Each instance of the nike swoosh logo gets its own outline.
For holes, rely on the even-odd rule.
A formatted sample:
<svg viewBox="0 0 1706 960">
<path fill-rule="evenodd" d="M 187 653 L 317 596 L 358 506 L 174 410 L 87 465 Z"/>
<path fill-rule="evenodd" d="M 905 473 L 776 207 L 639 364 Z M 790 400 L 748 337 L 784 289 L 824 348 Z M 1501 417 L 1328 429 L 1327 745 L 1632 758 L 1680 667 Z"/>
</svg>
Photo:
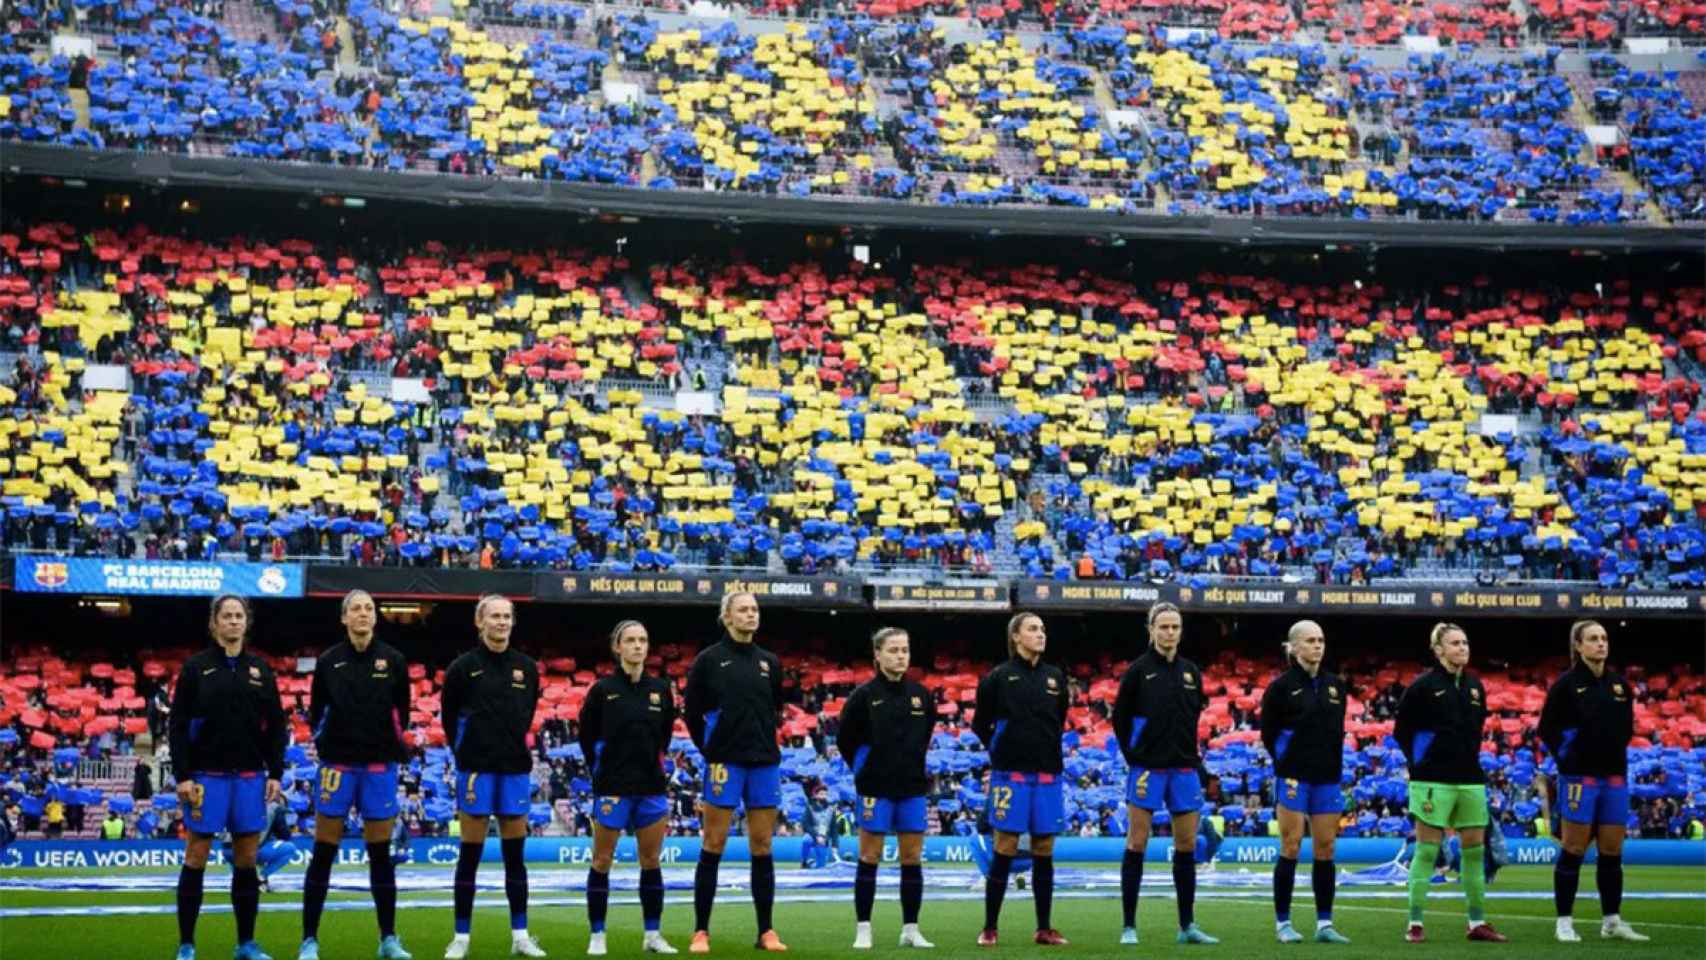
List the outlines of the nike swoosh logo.
<svg viewBox="0 0 1706 960">
<path fill-rule="evenodd" d="M 1159 675 L 1156 673 L 1150 673 L 1145 675 L 1144 679 L 1152 679 Z"/>
<path fill-rule="evenodd" d="M 1435 692 L 1435 697 L 1443 696 L 1448 692 L 1444 690 L 1440 690 Z"/>
<path fill-rule="evenodd" d="M 1589 689 L 1587 686 L 1577 687 L 1575 692 L 1580 693 L 1584 692 Z"/>
<path fill-rule="evenodd" d="M 725 660 L 719 662 L 719 667 L 725 667 L 731 664 L 733 660 Z"/>
<path fill-rule="evenodd" d="M 483 674 L 483 669 L 481 670 L 477 670 L 470 673 L 470 677 L 477 677 Z"/>
<path fill-rule="evenodd" d="M 872 700 L 872 707 L 880 705 L 886 701 L 880 700 Z"/>
<path fill-rule="evenodd" d="M 203 670 L 203 675 L 208 675 L 216 671 L 217 668 L 208 668 Z"/>
<path fill-rule="evenodd" d="M 1294 689 L 1290 695 L 1295 696 L 1301 695 L 1303 691 L 1302 689 Z"/>
<path fill-rule="evenodd" d="M 348 662 L 341 662 L 334 665 L 334 669 L 340 669 L 346 667 L 348 664 Z"/>
<path fill-rule="evenodd" d="M 612 693 L 607 695 L 607 701 L 619 699 L 620 695 L 618 694 Z"/>
</svg>

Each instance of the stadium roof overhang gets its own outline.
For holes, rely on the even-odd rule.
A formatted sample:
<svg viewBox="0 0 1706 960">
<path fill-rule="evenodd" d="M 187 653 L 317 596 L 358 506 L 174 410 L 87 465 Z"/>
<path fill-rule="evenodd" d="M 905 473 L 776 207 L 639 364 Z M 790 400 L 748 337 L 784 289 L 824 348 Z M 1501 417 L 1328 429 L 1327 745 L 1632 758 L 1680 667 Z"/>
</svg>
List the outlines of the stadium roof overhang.
<svg viewBox="0 0 1706 960">
<path fill-rule="evenodd" d="M 179 187 L 199 187 L 379 199 L 441 206 L 734 223 L 765 223 L 881 229 L 930 230 L 997 236 L 1060 236 L 1264 246 L 1344 244 L 1418 248 L 1464 248 L 1497 250 L 1706 251 L 1706 224 L 1667 228 L 1634 226 L 1579 227 L 1570 225 L 1151 215 L 1121 215 L 1070 208 L 970 208 L 864 200 L 800 199 L 739 193 L 649 189 L 554 181 L 406 173 L 151 152 L 106 151 L 8 142 L 0 147 L 0 168 L 7 173 Z"/>
</svg>

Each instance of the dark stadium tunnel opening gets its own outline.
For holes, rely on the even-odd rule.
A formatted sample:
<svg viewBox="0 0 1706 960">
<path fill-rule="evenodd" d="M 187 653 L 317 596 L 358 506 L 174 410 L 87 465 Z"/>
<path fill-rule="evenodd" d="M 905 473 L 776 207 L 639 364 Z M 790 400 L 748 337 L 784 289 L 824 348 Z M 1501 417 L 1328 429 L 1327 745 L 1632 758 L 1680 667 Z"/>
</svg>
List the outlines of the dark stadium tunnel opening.
<svg viewBox="0 0 1706 960">
<path fill-rule="evenodd" d="M 792 609 L 781 603 L 762 603 L 758 642 L 782 655 L 815 655 L 860 671 L 871 670 L 871 634 L 883 627 L 908 630 L 914 667 L 926 672 L 937 658 L 991 665 L 1006 658 L 1005 631 L 1011 613 Z M 65 658 L 140 659 L 145 651 L 198 649 L 208 644 L 208 600 L 188 597 L 128 597 L 128 615 L 118 619 L 71 597 L 26 594 L 0 591 L 0 645 L 15 647 L 46 645 Z M 667 644 L 691 654 L 721 639 L 714 606 L 571 604 L 518 601 L 512 643 L 534 657 L 574 657 L 578 670 L 613 671 L 608 633 L 618 622 L 634 617 L 647 625 L 654 651 Z M 474 598 L 378 597 L 382 617 L 375 633 L 414 661 L 438 669 L 475 645 Z M 1325 631 L 1328 664 L 1356 663 L 1419 671 L 1432 665 L 1427 637 L 1438 616 L 1309 614 Z M 1066 667 L 1102 667 L 1132 659 L 1146 649 L 1142 608 L 1106 613 L 1042 612 L 1049 637 L 1045 660 Z M 251 599 L 254 616 L 248 643 L 268 656 L 312 655 L 343 640 L 338 596 L 318 596 L 299 599 Z M 1226 654 L 1276 670 L 1282 661 L 1280 645 L 1297 615 L 1185 613 L 1182 654 L 1204 664 Z M 1564 656 L 1570 618 L 1452 617 L 1468 630 L 1475 669 L 1527 668 Z M 1608 616 L 1615 663 L 1658 672 L 1684 668 L 1695 675 L 1706 671 L 1706 622 L 1687 619 L 1615 620 Z M 383 616 L 387 604 L 422 606 L 425 616 L 406 624 Z"/>
</svg>

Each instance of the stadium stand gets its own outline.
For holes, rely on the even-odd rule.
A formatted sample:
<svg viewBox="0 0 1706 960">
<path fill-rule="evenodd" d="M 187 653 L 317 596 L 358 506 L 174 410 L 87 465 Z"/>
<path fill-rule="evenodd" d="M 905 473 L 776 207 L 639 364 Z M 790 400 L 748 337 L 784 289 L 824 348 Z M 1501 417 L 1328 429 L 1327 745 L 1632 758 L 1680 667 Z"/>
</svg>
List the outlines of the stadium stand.
<svg viewBox="0 0 1706 960">
<path fill-rule="evenodd" d="M 327 556 L 376 565 L 662 569 L 681 563 L 810 571 L 942 567 L 1065 578 L 1293 577 L 1328 582 L 1521 576 L 1639 587 L 1697 586 L 1706 567 L 1706 421 L 1699 390 L 1706 297 L 1699 288 L 1502 289 L 1489 278 L 1413 291 L 1352 283 L 1327 288 L 1212 273 L 1140 283 L 1042 265 L 974 270 L 966 263 L 917 263 L 907 275 L 804 263 L 768 270 L 737 260 L 648 265 L 650 288 L 628 260 L 567 250 L 456 250 L 435 241 L 369 256 L 295 240 L 183 240 L 145 230 L 84 232 L 62 223 L 23 225 L 0 236 L 0 326 L 16 358 L 0 380 L 0 494 L 7 547 L 160 558 Z M 126 366 L 132 392 L 79 390 L 89 362 Z M 654 401 L 694 387 L 711 412 L 686 416 Z M 398 376 L 431 386 L 415 400 L 392 402 L 388 384 Z M 1478 426 L 1489 413 L 1515 418 L 1498 430 Z"/>
<path fill-rule="evenodd" d="M 188 650 L 144 651 L 135 666 L 57 657 L 41 648 L 18 648 L 0 669 L 0 792 L 18 808 L 21 837 L 43 836 L 47 803 L 80 806 L 68 835 L 92 837 L 109 808 L 124 816 L 130 835 L 172 835 L 177 816 L 169 768 L 147 701 L 174 673 Z M 1706 802 L 1699 758 L 1706 742 L 1706 679 L 1683 668 L 1663 672 L 1631 667 L 1627 674 L 1637 688 L 1636 739 L 1631 743 L 1632 830 L 1648 835 L 1674 835 Z M 1276 668 L 1226 652 L 1204 666 L 1210 702 L 1199 727 L 1208 772 L 1219 783 L 1209 799 L 1233 835 L 1266 835 L 1273 813 L 1267 789 L 1273 773 L 1253 725 L 1256 702 Z M 850 809 L 854 799 L 850 770 L 829 744 L 846 695 L 870 675 L 870 666 L 850 667 L 811 655 L 783 654 L 788 704 L 783 725 L 783 817 L 797 828 L 810 795 L 823 790 L 830 802 Z M 1351 789 L 1343 823 L 1348 836 L 1404 835 L 1405 765 L 1390 736 L 1398 695 L 1413 673 L 1368 656 L 1343 665 L 1363 694 L 1350 698 L 1344 783 Z M 1535 738 L 1533 723 L 1548 679 L 1564 667 L 1559 661 L 1482 673 L 1495 716 L 1482 752 L 1497 822 L 1512 836 L 1530 836 L 1545 801 L 1538 780 L 1554 770 Z M 1108 706 L 1124 663 L 1105 657 L 1070 664 L 1072 706 L 1065 745 L 1070 829 L 1123 834 L 1123 760 L 1112 744 Z M 535 800 L 530 816 L 536 833 L 587 833 L 583 810 L 591 788 L 571 723 L 596 674 L 573 659 L 542 653 L 544 701 L 534 724 Z M 917 676 L 933 694 L 940 724 L 928 756 L 933 829 L 949 834 L 973 831 L 988 759 L 968 727 L 977 681 L 991 664 L 941 655 Z M 410 727 L 416 748 L 401 788 L 405 821 L 415 834 L 440 835 L 451 811 L 448 753 L 435 717 L 442 670 L 411 663 L 415 711 Z M 316 776 L 305 711 L 309 681 L 293 655 L 272 658 L 293 728 L 286 773 L 287 804 L 307 824 Z M 679 724 L 669 757 L 672 826 L 678 832 L 695 830 L 693 803 L 701 760 Z M 681 686 L 691 657 L 672 645 L 656 652 L 650 666 Z"/>
<path fill-rule="evenodd" d="M 458 17 L 397 16 L 369 0 L 353 0 L 341 18 L 332 7 L 234 2 L 76 8 L 107 12 L 94 63 L 49 56 L 43 41 L 61 26 L 15 6 L 0 54 L 0 138 L 108 149 L 141 149 L 455 174 L 548 178 L 636 186 L 979 205 L 1074 206 L 1127 214 L 1145 210 L 1242 216 L 1395 217 L 1600 225 L 1700 220 L 1700 73 L 1657 74 L 1595 64 L 1589 74 L 1558 72 L 1559 47 L 1479 60 L 1473 50 L 1517 46 L 1525 29 L 1507 2 L 1319 3 L 1305 7 L 1304 21 L 1340 47 L 1298 43 L 1290 5 L 1215 1 L 1095 7 L 965 6 L 984 20 L 1046 31 L 966 40 L 931 23 L 887 19 L 885 3 L 857 15 L 781 25 L 666 27 L 637 13 L 591 20 L 579 6 L 507 3 L 458 8 Z M 1699 18 L 1668 4 L 1575 3 L 1531 6 L 1532 42 L 1561 18 L 1588 30 L 1694 30 Z M 1411 55 L 1407 69 L 1356 54 L 1404 34 L 1453 40 L 1453 51 Z M 1621 143 L 1609 150 L 1589 150 L 1585 127 L 1596 116 L 1621 128 Z M 72 96 L 87 71 L 87 120 Z M 1555 39 L 1584 43 L 1573 25 Z M 1220 26 L 1171 35 L 1159 28 Z"/>
</svg>

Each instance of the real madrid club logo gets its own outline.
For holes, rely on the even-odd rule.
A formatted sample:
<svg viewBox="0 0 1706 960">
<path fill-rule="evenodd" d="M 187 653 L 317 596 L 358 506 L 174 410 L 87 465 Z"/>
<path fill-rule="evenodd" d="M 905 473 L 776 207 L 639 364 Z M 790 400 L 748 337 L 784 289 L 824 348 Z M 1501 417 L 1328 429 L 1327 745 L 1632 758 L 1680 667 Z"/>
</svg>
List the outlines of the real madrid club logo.
<svg viewBox="0 0 1706 960">
<path fill-rule="evenodd" d="M 267 595 L 278 595 L 284 593 L 288 586 L 286 577 L 283 570 L 276 566 L 268 566 L 262 570 L 257 580 L 257 587 L 260 592 Z"/>
</svg>

